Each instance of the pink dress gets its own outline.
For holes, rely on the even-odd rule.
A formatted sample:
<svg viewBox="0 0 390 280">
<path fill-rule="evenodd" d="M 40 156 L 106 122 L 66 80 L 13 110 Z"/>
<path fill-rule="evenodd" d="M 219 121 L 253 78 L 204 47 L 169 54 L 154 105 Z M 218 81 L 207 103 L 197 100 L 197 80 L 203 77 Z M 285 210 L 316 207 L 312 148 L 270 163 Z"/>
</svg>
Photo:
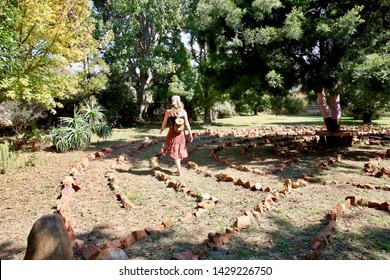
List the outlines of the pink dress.
<svg viewBox="0 0 390 280">
<path fill-rule="evenodd" d="M 180 159 L 187 158 L 188 157 L 188 153 L 187 151 L 185 135 L 184 130 L 180 133 L 175 132 L 173 126 L 174 120 L 175 122 L 175 117 L 169 117 L 168 120 L 170 127 L 168 133 L 166 137 L 166 142 L 161 149 L 162 154 L 165 156 L 168 151 L 170 152 L 170 156 L 174 159 Z"/>
</svg>

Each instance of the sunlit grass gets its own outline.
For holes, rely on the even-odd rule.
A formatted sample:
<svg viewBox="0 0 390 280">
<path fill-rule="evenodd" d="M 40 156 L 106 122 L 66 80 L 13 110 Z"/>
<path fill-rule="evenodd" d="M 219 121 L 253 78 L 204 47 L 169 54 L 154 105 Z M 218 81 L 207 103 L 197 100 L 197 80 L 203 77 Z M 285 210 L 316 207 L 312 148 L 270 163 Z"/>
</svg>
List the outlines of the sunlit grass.
<svg viewBox="0 0 390 280">
<path fill-rule="evenodd" d="M 211 124 L 204 125 L 201 121 L 191 122 L 192 131 L 203 131 L 207 129 L 218 129 L 241 128 L 251 128 L 268 125 L 282 126 L 285 125 L 323 125 L 324 123 L 322 117 L 318 116 L 295 116 L 275 115 L 263 113 L 260 113 L 255 116 L 236 116 L 229 118 L 218 119 Z M 99 147 L 102 146 L 113 145 L 132 140 L 140 139 L 153 136 L 160 137 L 164 137 L 169 129 L 167 127 L 162 134 L 159 134 L 161 126 L 161 122 L 157 121 L 153 121 L 145 124 L 138 124 L 130 128 L 114 128 L 112 136 L 110 139 L 104 140 L 100 139 L 95 136 L 92 138 L 92 142 L 97 143 Z M 354 126 L 364 125 L 361 120 L 354 120 L 349 117 L 343 117 L 341 121 L 341 125 Z M 386 117 L 373 121 L 372 125 L 376 127 L 386 127 L 390 126 L 390 117 Z"/>
</svg>

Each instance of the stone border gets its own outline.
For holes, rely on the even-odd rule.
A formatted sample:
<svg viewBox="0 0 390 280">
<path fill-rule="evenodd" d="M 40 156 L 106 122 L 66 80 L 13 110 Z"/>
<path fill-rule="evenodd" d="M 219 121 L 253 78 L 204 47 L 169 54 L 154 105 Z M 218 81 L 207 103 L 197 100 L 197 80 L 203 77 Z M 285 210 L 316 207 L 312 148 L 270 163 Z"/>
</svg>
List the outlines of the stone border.
<svg viewBox="0 0 390 280">
<path fill-rule="evenodd" d="M 337 222 L 342 216 L 345 211 L 349 209 L 353 206 L 358 206 L 378 209 L 379 210 L 385 211 L 390 213 L 390 202 L 384 202 L 380 203 L 375 201 L 368 201 L 364 198 L 357 200 L 355 196 L 347 196 L 344 203 L 341 203 L 328 212 L 325 218 L 325 228 L 316 236 L 311 240 L 311 244 L 310 251 L 308 257 L 310 259 L 320 259 L 321 253 L 328 245 L 332 243 L 332 234 L 337 226 Z"/>
<path fill-rule="evenodd" d="M 156 233 L 160 233 L 164 230 L 170 228 L 171 222 L 166 219 L 156 226 L 135 231 L 124 238 L 120 240 L 109 241 L 100 249 L 93 246 L 85 246 L 83 241 L 75 239 L 74 233 L 71 224 L 71 208 L 74 202 L 73 199 L 74 193 L 81 189 L 75 183 L 76 176 L 87 168 L 90 162 L 100 157 L 104 157 L 108 154 L 118 149 L 137 142 L 136 140 L 102 149 L 94 153 L 89 154 L 87 158 L 79 162 L 72 164 L 70 172 L 65 176 L 61 182 L 61 192 L 57 206 L 55 206 L 56 212 L 63 216 L 68 234 L 72 241 L 75 241 L 77 247 L 75 251 L 82 254 L 87 259 L 95 259 L 103 251 L 115 248 L 127 248 L 137 241 L 146 238 L 149 234 Z M 207 251 L 210 246 L 214 249 L 221 245 L 225 244 L 229 241 L 231 234 L 239 233 L 241 229 L 246 228 L 249 224 L 245 226 L 248 221 L 251 222 L 253 218 L 263 214 L 265 211 L 269 210 L 271 205 L 279 199 L 279 197 L 283 197 L 293 188 L 303 186 L 314 178 L 302 175 L 303 180 L 299 179 L 295 182 L 288 180 L 285 183 L 283 188 L 269 195 L 256 206 L 255 210 L 246 211 L 243 216 L 238 217 L 234 224 L 236 227 L 226 229 L 226 233 L 222 233 L 209 234 L 207 239 L 203 245 L 206 246 L 206 250 L 199 251 L 195 254 L 186 252 L 174 254 L 173 259 L 183 259 L 183 254 L 188 256 L 185 258 L 197 259 L 201 258 Z M 259 137 L 259 132 L 260 128 L 254 129 L 231 130 L 230 132 L 214 132 L 209 130 L 204 133 L 206 135 L 212 135 L 216 138 L 231 136 L 245 135 L 245 137 Z M 278 132 L 272 127 L 266 127 L 275 139 L 281 138 L 291 135 L 289 129 L 291 127 L 295 128 L 295 134 L 298 128 L 291 126 L 285 126 L 283 132 Z M 389 212 L 389 203 L 385 202 L 380 204 L 376 202 L 368 202 L 366 207 L 384 208 Z M 175 187 L 182 190 L 186 188 L 179 184 L 181 183 L 170 181 L 167 177 L 168 186 Z M 216 178 L 222 181 L 232 181 L 227 174 L 216 174 Z M 313 136 L 313 132 L 298 129 L 298 135 L 305 136 Z M 105 176 L 108 177 L 110 187 L 115 191 L 114 177 L 110 176 L 106 172 Z M 262 188 L 255 184 L 249 188 L 266 192 L 270 192 L 270 189 Z M 133 148 L 130 152 L 133 153 L 143 148 L 148 148 L 148 144 L 144 143 L 137 148 Z M 242 186 L 247 188 L 251 185 L 249 181 L 244 183 L 237 180 L 235 183 L 242 184 Z M 127 155 L 123 154 L 117 157 L 117 162 L 124 161 Z M 199 173 L 205 173 L 206 177 L 210 175 L 208 172 L 191 167 Z M 369 144 L 377 145 L 378 140 L 369 140 Z M 152 167 L 154 173 L 158 171 L 158 161 L 156 166 Z M 332 213 L 338 213 L 341 206 L 337 206 Z M 332 231 L 332 224 L 325 231 L 327 237 L 327 232 Z M 359 135 L 372 135 L 372 132 L 364 132 Z M 332 158 L 327 164 L 322 164 L 323 167 L 329 166 L 329 162 L 334 163 Z M 120 195 L 120 197 L 124 208 L 126 203 Z M 186 193 L 195 196 L 190 190 L 186 190 Z M 264 129 L 262 130 L 263 136 L 267 136 Z M 315 249 L 321 247 L 322 240 L 318 245 Z M 383 129 L 382 134 L 390 134 Z M 315 130 L 316 128 L 312 126 L 308 128 Z M 213 139 L 213 143 L 221 142 Z M 384 143 L 379 142 L 380 146 Z"/>
</svg>

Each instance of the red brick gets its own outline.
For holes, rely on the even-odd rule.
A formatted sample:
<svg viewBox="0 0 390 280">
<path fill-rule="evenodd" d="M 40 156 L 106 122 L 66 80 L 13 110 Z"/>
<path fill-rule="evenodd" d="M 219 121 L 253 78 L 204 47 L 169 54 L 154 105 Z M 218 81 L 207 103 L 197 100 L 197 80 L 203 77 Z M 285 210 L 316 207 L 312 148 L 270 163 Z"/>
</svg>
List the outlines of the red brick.
<svg viewBox="0 0 390 280">
<path fill-rule="evenodd" d="M 265 209 L 264 210 L 264 205 L 261 201 L 256 207 L 255 210 L 261 213 L 261 215 L 264 215 Z"/>
<path fill-rule="evenodd" d="M 139 230 L 132 232 L 133 237 L 138 241 L 146 238 L 147 236 L 147 234 L 145 230 Z"/>
<path fill-rule="evenodd" d="M 135 207 L 136 206 L 132 203 L 122 198 L 122 204 L 125 209 L 134 209 Z"/>
<path fill-rule="evenodd" d="M 356 206 L 356 197 L 354 196 L 348 196 L 344 199 L 347 200 L 349 199 L 350 200 L 350 204 L 353 206 Z"/>
<path fill-rule="evenodd" d="M 153 227 L 148 227 L 144 229 L 147 234 L 156 234 L 161 233 L 165 230 L 165 226 L 162 224 L 158 225 L 157 225 Z"/>
<path fill-rule="evenodd" d="M 230 176 L 227 176 L 225 179 L 226 182 L 234 182 L 234 178 Z"/>
<path fill-rule="evenodd" d="M 297 179 L 297 184 L 298 182 L 299 186 L 304 187 L 308 185 L 307 181 L 306 181 L 302 179 Z"/>
<path fill-rule="evenodd" d="M 367 207 L 372 208 L 382 209 L 381 208 L 381 204 L 377 202 L 373 201 L 368 201 Z"/>
<path fill-rule="evenodd" d="M 234 228 L 228 228 L 224 231 L 228 234 L 234 234 L 238 233 L 236 229 Z"/>
<path fill-rule="evenodd" d="M 366 204 L 366 200 L 364 198 L 360 198 L 362 199 L 357 200 L 357 205 L 362 206 L 364 206 Z"/>
<path fill-rule="evenodd" d="M 213 244 L 215 249 L 218 249 L 223 246 L 223 242 L 221 237 L 218 235 L 214 235 L 213 237 L 212 235 L 212 240 L 211 240 Z"/>
<path fill-rule="evenodd" d="M 101 251 L 102 250 L 96 247 L 97 246 L 90 245 L 86 247 L 81 249 L 81 252 L 85 259 L 88 260 L 93 260 L 98 256 Z"/>
<path fill-rule="evenodd" d="M 121 240 L 117 239 L 115 240 L 113 240 L 106 243 L 103 247 L 103 249 L 110 248 L 120 248 L 122 247 L 122 243 Z"/>
<path fill-rule="evenodd" d="M 220 237 L 223 243 L 223 244 L 227 244 L 230 240 L 231 236 L 231 234 L 227 233 L 226 233 L 219 234 Z"/>
<path fill-rule="evenodd" d="M 243 186 L 244 184 L 244 183 L 239 177 L 235 183 L 236 185 Z"/>
<path fill-rule="evenodd" d="M 136 242 L 136 240 L 132 234 L 129 234 L 128 236 L 121 240 L 121 248 L 123 249 L 129 247 Z"/>
<path fill-rule="evenodd" d="M 254 216 L 252 212 L 253 211 L 245 211 L 245 215 L 249 217 L 251 219 L 249 220 L 254 220 Z"/>
<path fill-rule="evenodd" d="M 265 201 L 263 202 L 264 206 L 264 211 L 265 209 L 268 210 L 271 208 L 271 205 L 269 201 Z"/>
<path fill-rule="evenodd" d="M 318 236 L 314 237 L 311 241 L 311 247 L 313 250 L 317 250 L 317 248 L 321 248 L 322 250 L 323 246 L 323 241 L 324 241 L 322 237 L 321 236 Z"/>
<path fill-rule="evenodd" d="M 171 228 L 172 224 L 170 220 L 168 218 L 164 218 L 162 222 L 162 223 L 166 229 L 167 229 Z"/>
<path fill-rule="evenodd" d="M 242 186 L 245 188 L 250 189 L 251 188 L 251 184 L 250 181 L 248 181 Z"/>
<path fill-rule="evenodd" d="M 390 203 L 388 202 L 384 202 L 382 203 L 381 204 L 381 209 L 385 211 L 390 212 Z"/>
<path fill-rule="evenodd" d="M 213 208 L 215 205 L 214 201 L 212 200 L 205 200 L 203 201 L 199 203 L 198 203 L 197 207 L 198 205 L 198 208 L 209 209 Z"/>
<path fill-rule="evenodd" d="M 245 215 L 246 216 L 242 216 L 238 217 L 234 225 L 236 227 L 240 229 L 242 229 L 246 228 L 250 225 L 251 221 L 249 217 Z"/>
<path fill-rule="evenodd" d="M 351 207 L 351 199 L 346 199 L 345 202 L 345 207 L 346 209 L 350 209 Z"/>
</svg>

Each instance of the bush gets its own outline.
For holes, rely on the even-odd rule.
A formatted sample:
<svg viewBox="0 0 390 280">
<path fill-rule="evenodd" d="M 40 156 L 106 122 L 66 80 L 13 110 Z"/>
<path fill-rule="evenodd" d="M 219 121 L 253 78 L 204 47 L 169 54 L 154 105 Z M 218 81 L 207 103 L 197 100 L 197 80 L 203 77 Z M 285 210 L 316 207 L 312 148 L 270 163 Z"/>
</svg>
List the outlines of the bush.
<svg viewBox="0 0 390 280">
<path fill-rule="evenodd" d="M 236 113 L 233 105 L 230 103 L 226 101 L 225 102 L 219 103 L 218 102 L 215 106 L 214 104 L 213 110 L 216 116 L 216 118 L 226 118 L 233 117 Z"/>
<path fill-rule="evenodd" d="M 283 106 L 285 111 L 287 115 L 295 115 L 302 114 L 305 112 L 307 105 L 307 103 L 304 98 L 300 97 L 287 97 L 284 102 Z"/>
<path fill-rule="evenodd" d="M 104 110 L 96 101 L 96 99 L 92 98 L 85 105 L 78 109 L 74 109 L 74 117 L 61 117 L 59 126 L 52 128 L 51 133 L 54 145 L 57 151 L 64 152 L 70 150 L 77 150 L 85 148 L 90 144 L 92 134 L 96 134 L 99 138 L 108 138 L 112 135 L 112 130 L 107 124 L 105 119 Z"/>
<path fill-rule="evenodd" d="M 305 98 L 300 96 L 295 96 L 281 97 L 275 96 L 271 98 L 271 108 L 273 113 L 276 114 L 296 115 L 303 114 L 305 113 L 307 106 L 307 102 Z"/>
</svg>

